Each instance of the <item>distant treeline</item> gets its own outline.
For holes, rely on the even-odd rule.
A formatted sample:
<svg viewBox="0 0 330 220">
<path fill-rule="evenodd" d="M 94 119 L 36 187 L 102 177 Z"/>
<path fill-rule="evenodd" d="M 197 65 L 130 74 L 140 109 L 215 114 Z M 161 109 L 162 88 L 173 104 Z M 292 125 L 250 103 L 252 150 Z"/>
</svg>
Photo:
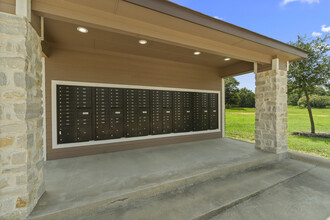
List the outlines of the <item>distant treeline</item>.
<svg viewBox="0 0 330 220">
<path fill-rule="evenodd" d="M 311 107 L 318 108 L 330 108 L 330 89 L 326 90 L 322 87 L 316 87 L 310 96 L 310 101 Z M 288 93 L 288 104 L 294 106 L 298 106 L 304 108 L 305 108 L 307 104 L 306 101 L 306 97 L 301 93 L 300 93 L 292 91 Z"/>
<path fill-rule="evenodd" d="M 225 99 L 226 107 L 228 108 L 232 106 L 247 107 L 255 107 L 255 95 L 252 91 L 245 88 L 240 89 L 238 88 L 239 82 L 234 78 L 227 78 L 225 82 Z"/>
<path fill-rule="evenodd" d="M 240 89 L 238 88 L 239 82 L 234 78 L 228 78 L 225 82 L 226 87 L 225 90 L 225 97 L 226 107 L 228 108 L 233 106 L 238 107 L 255 107 L 255 95 L 252 91 L 245 88 Z M 317 87 L 310 96 L 311 107 L 318 108 L 330 108 L 330 89 L 327 90 L 322 87 Z M 297 106 L 304 108 L 306 107 L 306 97 L 302 93 L 292 92 L 288 92 L 288 105 Z"/>
</svg>

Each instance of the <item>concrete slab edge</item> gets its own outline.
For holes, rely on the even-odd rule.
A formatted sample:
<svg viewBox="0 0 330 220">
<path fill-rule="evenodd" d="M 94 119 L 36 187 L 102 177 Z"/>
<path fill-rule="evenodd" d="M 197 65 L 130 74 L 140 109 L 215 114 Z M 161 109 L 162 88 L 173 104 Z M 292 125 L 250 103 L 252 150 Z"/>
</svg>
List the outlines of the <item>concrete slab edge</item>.
<svg viewBox="0 0 330 220">
<path fill-rule="evenodd" d="M 256 167 L 281 160 L 282 156 L 279 154 L 270 154 L 266 156 L 268 157 L 257 158 L 253 160 L 248 160 L 243 163 L 242 162 L 226 167 L 217 168 L 205 172 L 179 179 L 174 180 L 153 186 L 147 186 L 132 192 L 130 192 L 101 201 L 99 201 L 73 208 L 64 210 L 60 210 L 54 213 L 50 213 L 46 215 L 38 216 L 31 216 L 27 219 L 34 220 L 40 220 L 45 219 L 49 220 L 64 219 L 79 219 L 80 216 L 88 216 L 92 213 L 97 213 L 102 212 L 108 209 L 113 209 L 117 208 L 122 207 L 131 202 L 135 201 L 139 199 L 143 199 L 152 197 L 178 189 L 186 186 L 200 183 L 216 177 L 221 177 Z"/>
<path fill-rule="evenodd" d="M 323 158 L 310 155 L 296 152 L 290 151 L 288 151 L 288 155 L 290 159 L 298 160 L 304 162 L 305 162 L 316 165 L 317 166 L 328 168 L 330 168 L 330 159 Z"/>
<path fill-rule="evenodd" d="M 254 192 L 247 195 L 241 198 L 237 199 L 234 200 L 213 210 L 206 213 L 205 214 L 193 219 L 194 220 L 206 220 L 214 217 L 218 215 L 222 212 L 235 206 L 241 203 L 259 195 L 265 192 L 270 189 L 275 187 L 281 184 L 288 182 L 292 179 L 304 174 L 310 171 L 310 170 L 314 168 L 314 167 L 307 170 L 300 172 L 293 176 L 289 177 L 274 184 Z"/>
</svg>

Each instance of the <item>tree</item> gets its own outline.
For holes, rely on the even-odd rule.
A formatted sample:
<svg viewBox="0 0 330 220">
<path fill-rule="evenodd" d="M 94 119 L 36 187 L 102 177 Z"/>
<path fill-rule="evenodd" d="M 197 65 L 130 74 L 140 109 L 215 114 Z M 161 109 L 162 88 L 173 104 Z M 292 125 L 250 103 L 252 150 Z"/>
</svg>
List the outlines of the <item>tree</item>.
<svg viewBox="0 0 330 220">
<path fill-rule="evenodd" d="M 235 105 L 239 104 L 240 99 L 239 98 L 239 90 L 237 86 L 239 85 L 239 82 L 234 78 L 227 78 L 225 81 L 225 101 L 228 107 L 230 107 L 230 105 Z"/>
<path fill-rule="evenodd" d="M 295 91 L 288 91 L 288 105 L 297 106 L 298 104 L 299 99 L 301 98 L 302 94 Z"/>
<path fill-rule="evenodd" d="M 322 87 L 319 86 L 318 88 L 317 86 L 313 92 L 313 94 L 320 96 L 325 96 L 326 94 L 326 90 Z"/>
<path fill-rule="evenodd" d="M 252 91 L 245 88 L 243 88 L 239 90 L 239 95 L 240 99 L 239 106 L 242 107 L 255 107 L 255 95 Z"/>
<path fill-rule="evenodd" d="M 296 42 L 290 42 L 290 44 L 294 46 L 302 49 L 308 52 L 308 56 L 306 59 L 291 63 L 288 73 L 288 87 L 289 91 L 302 92 L 306 97 L 306 103 L 309 115 L 311 126 L 311 133 L 315 133 L 315 128 L 310 102 L 310 96 L 315 90 L 317 86 L 329 86 L 330 80 L 330 55 L 329 57 L 330 46 L 327 42 L 330 36 L 330 35 L 326 35 L 323 38 L 319 37 L 313 39 L 309 39 L 305 37 L 299 36 Z"/>
</svg>

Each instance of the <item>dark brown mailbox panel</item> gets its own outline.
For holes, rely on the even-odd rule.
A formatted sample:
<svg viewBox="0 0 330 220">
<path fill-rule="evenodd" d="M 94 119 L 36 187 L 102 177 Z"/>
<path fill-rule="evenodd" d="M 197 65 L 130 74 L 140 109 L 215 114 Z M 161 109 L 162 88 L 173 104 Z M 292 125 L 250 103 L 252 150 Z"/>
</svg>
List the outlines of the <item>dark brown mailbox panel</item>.
<svg viewBox="0 0 330 220">
<path fill-rule="evenodd" d="M 172 110 L 172 92 L 170 91 L 162 91 L 162 133 L 171 133 L 172 131 L 172 117 L 173 119 Z"/>
<path fill-rule="evenodd" d="M 208 107 L 209 100 L 208 93 L 201 93 L 201 126 L 200 130 L 208 130 L 209 128 L 209 105 Z"/>
<path fill-rule="evenodd" d="M 107 139 L 110 137 L 109 130 L 109 114 L 110 106 L 109 93 L 109 89 L 107 88 L 95 88 L 95 139 L 98 140 L 102 140 Z"/>
<path fill-rule="evenodd" d="M 109 130 L 110 138 L 120 138 L 124 136 L 124 89 L 118 88 L 110 88 L 109 91 L 110 114 L 110 128 Z M 130 120 L 135 120 L 131 118 L 130 118 Z M 130 125 L 132 125 L 133 121 Z M 128 131 L 131 132 L 133 131 Z"/>
<path fill-rule="evenodd" d="M 194 131 L 198 131 L 202 130 L 202 106 L 201 93 L 194 93 L 193 96 L 193 129 Z"/>
<path fill-rule="evenodd" d="M 183 130 L 184 132 L 188 132 L 193 130 L 193 93 L 191 92 L 184 92 L 183 95 Z"/>
<path fill-rule="evenodd" d="M 214 93 L 208 93 L 177 91 L 118 88 L 100 87 L 77 86 L 57 85 L 57 144 L 80 142 L 95 140 L 103 140 L 162 134 L 218 129 L 218 104 L 218 94 Z"/>
<path fill-rule="evenodd" d="M 126 89 L 125 100 L 126 100 L 125 113 L 125 119 L 126 137 L 133 137 L 137 136 L 137 101 L 138 93 L 136 89 Z"/>
<path fill-rule="evenodd" d="M 213 94 L 209 94 L 209 129 L 218 129 L 218 113 L 219 115 L 218 108 L 218 94 L 211 93 Z"/>
<path fill-rule="evenodd" d="M 183 100 L 183 92 L 179 92 L 175 91 L 174 93 L 173 91 L 173 132 L 182 132 L 184 131 L 184 127 L 183 120 L 184 122 L 184 118 Z"/>
<path fill-rule="evenodd" d="M 68 143 L 75 142 L 76 136 L 76 128 L 75 130 L 76 122 L 76 105 L 75 88 L 71 86 L 67 86 L 59 85 L 57 87 L 57 142 L 60 143 Z"/>
<path fill-rule="evenodd" d="M 162 132 L 162 91 L 156 90 L 152 90 L 151 92 L 150 90 L 151 112 L 151 134 L 155 135 L 156 134 L 161 134 Z"/>
<path fill-rule="evenodd" d="M 149 90 L 138 90 L 137 99 L 138 104 L 137 117 L 137 135 L 140 136 L 144 136 L 149 135 L 150 131 L 150 99 Z"/>
</svg>

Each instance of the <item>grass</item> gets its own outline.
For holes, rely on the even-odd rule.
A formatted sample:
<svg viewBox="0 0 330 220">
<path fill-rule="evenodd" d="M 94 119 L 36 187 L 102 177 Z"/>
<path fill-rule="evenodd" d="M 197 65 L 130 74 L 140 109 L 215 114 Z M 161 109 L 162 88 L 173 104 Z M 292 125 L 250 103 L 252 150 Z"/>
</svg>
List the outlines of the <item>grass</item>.
<svg viewBox="0 0 330 220">
<path fill-rule="evenodd" d="M 288 144 L 290 150 L 300 152 L 306 153 L 323 157 L 330 158 L 330 139 L 322 138 L 314 138 L 295 136 L 289 134 L 292 131 L 310 131 L 310 123 L 307 110 L 292 106 L 288 106 Z M 254 143 L 255 142 L 254 131 L 254 114 L 255 112 L 253 108 L 233 108 L 229 109 L 226 109 L 226 136 L 232 138 Z M 316 132 L 330 132 L 330 109 L 312 109 L 316 130 Z"/>
</svg>

